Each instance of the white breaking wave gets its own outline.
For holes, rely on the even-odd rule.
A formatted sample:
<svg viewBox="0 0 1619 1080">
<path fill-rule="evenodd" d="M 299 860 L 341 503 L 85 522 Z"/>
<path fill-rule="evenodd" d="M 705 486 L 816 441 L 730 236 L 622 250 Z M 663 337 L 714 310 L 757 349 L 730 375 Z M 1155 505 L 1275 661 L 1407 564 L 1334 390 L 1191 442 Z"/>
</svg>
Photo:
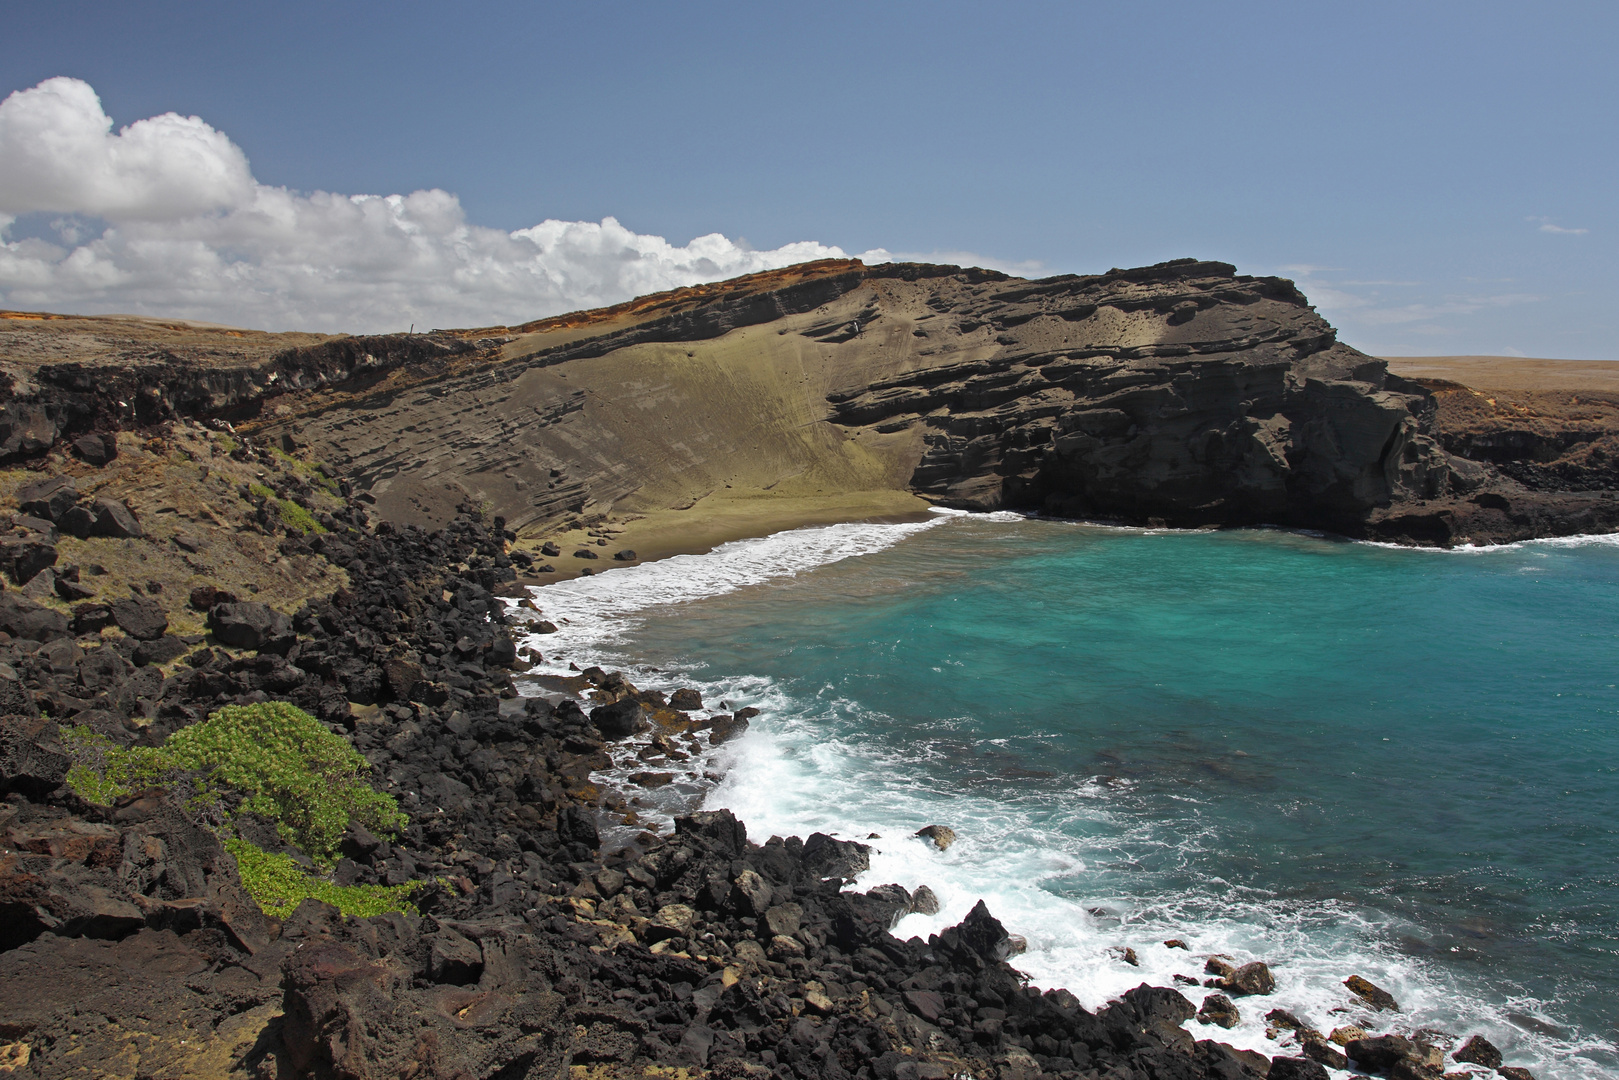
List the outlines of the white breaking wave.
<svg viewBox="0 0 1619 1080">
<path fill-rule="evenodd" d="M 919 522 L 898 524 L 852 523 L 802 528 L 753 539 L 728 542 L 702 555 L 683 555 L 531 589 L 546 619 L 558 626 L 556 634 L 531 635 L 527 642 L 548 657 L 558 655 L 583 667 L 610 657 L 605 651 L 633 626 L 633 617 L 650 609 L 689 602 L 796 575 L 851 558 L 880 552 L 945 520 L 941 517 Z M 522 611 L 514 606 L 511 612 L 521 619 Z"/>
</svg>

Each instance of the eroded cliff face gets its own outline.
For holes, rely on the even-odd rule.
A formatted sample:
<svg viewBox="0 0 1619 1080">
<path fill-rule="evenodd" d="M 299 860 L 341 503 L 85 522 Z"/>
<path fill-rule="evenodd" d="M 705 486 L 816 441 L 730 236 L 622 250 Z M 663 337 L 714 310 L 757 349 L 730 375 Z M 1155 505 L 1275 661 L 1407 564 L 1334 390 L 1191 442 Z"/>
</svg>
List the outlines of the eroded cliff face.
<svg viewBox="0 0 1619 1080">
<path fill-rule="evenodd" d="M 1189 524 L 1275 522 L 1351 528 L 1375 507 L 1444 494 L 1453 482 L 1446 456 L 1431 436 L 1432 403 L 1423 388 L 1389 376 L 1383 363 L 1336 342 L 1334 332 L 1288 281 L 1237 276 L 1227 264 L 1188 261 L 1100 276 L 965 283 L 949 277 L 906 289 L 928 310 L 908 319 L 910 335 L 929 343 L 912 369 L 831 400 L 833 422 L 852 427 L 920 430 L 924 449 L 910 480 L 915 490 L 942 503 L 973 509 L 1026 508 L 1066 515 Z"/>
<path fill-rule="evenodd" d="M 790 280 L 743 279 L 717 295 L 618 315 L 472 332 L 483 339 L 509 337 L 487 360 L 456 373 L 405 367 L 365 391 L 329 401 L 295 401 L 271 432 L 297 430 L 353 477 L 390 517 L 430 514 L 464 487 L 518 527 L 549 528 L 561 520 L 690 506 L 724 489 L 823 494 L 832 491 L 906 487 L 934 503 L 970 509 L 1021 508 L 1067 515 L 1186 524 L 1280 523 L 1354 531 L 1378 507 L 1448 494 L 1457 484 L 1447 456 L 1432 437 L 1433 399 L 1420 386 L 1389 377 L 1383 364 L 1343 345 L 1289 281 L 1238 276 L 1228 264 L 1186 261 L 1141 269 L 1033 282 L 953 267 L 832 263 L 801 268 Z"/>
<path fill-rule="evenodd" d="M 369 338 L 310 339 L 273 353 L 196 359 L 170 351 L 140 361 L 10 364 L 13 392 L 0 419 L 0 452 L 21 461 L 81 432 L 189 416 L 228 418 L 272 439 L 310 447 L 390 520 L 440 524 L 469 496 L 529 535 L 647 514 L 715 515 L 744 502 L 802 505 L 850 495 L 860 505 L 899 507 L 912 497 L 963 509 L 1028 509 L 1069 516 L 1176 525 L 1278 524 L 1430 544 L 1619 528 L 1615 500 L 1585 483 L 1527 489 L 1507 463 L 1456 456 L 1473 444 L 1444 435 L 1433 393 L 1344 344 L 1289 280 L 1238 275 L 1228 264 L 1184 260 L 1131 270 L 1028 281 L 974 268 L 818 262 L 518 326 Z"/>
</svg>

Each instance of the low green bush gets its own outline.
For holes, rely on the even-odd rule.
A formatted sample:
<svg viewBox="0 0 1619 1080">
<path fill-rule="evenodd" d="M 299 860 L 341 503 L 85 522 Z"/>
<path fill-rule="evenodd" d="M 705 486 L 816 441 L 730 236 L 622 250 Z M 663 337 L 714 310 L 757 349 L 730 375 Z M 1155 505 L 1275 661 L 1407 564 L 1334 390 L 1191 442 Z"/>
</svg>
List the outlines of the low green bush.
<svg viewBox="0 0 1619 1080">
<path fill-rule="evenodd" d="M 364 777 L 370 766 L 348 741 L 326 729 L 317 719 L 287 703 L 271 702 L 220 708 L 205 721 L 177 731 L 160 747 L 123 747 L 81 725 L 65 733 L 64 742 L 74 760 L 67 777 L 70 787 L 88 801 L 104 805 L 144 787 L 184 779 L 195 792 L 191 804 L 205 819 L 224 822 L 219 831 L 238 862 L 245 886 L 266 911 L 311 896 L 331 902 L 347 911 L 396 910 L 414 886 L 395 887 L 340 886 L 308 874 L 289 857 L 263 851 L 235 834 L 232 815 L 252 814 L 274 823 L 282 839 L 300 849 L 321 868 L 329 870 L 338 857 L 338 844 L 352 821 L 385 836 L 396 834 L 407 822 L 393 798 L 370 787 Z M 224 811 L 226 791 L 239 798 L 230 814 Z"/>
<path fill-rule="evenodd" d="M 267 852 L 242 838 L 227 837 L 223 844 L 235 859 L 244 886 L 266 914 L 276 918 L 287 918 L 304 899 L 312 898 L 331 904 L 348 916 L 367 917 L 394 911 L 405 912 L 415 910 L 408 897 L 426 886 L 428 882 L 412 882 L 400 886 L 366 885 L 343 886 L 309 873 L 287 854 Z"/>
</svg>

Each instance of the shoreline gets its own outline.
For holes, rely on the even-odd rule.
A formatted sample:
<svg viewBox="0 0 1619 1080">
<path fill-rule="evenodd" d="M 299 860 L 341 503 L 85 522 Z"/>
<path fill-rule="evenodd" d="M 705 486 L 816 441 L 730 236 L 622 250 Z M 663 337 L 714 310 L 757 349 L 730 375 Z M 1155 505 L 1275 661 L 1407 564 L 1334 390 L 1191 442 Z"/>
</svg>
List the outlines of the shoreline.
<svg viewBox="0 0 1619 1080">
<path fill-rule="evenodd" d="M 648 683 L 666 690 L 671 687 L 694 682 L 709 682 L 709 678 L 700 677 L 694 678 L 695 672 L 664 671 L 641 658 L 621 654 L 614 662 L 622 666 L 626 672 L 632 675 L 638 670 L 655 674 L 655 678 L 649 677 Z M 723 785 L 730 770 L 726 770 L 715 776 L 713 771 L 709 771 L 695 782 L 700 784 L 702 789 L 690 795 L 683 807 L 669 812 L 670 818 L 676 818 L 682 813 L 688 815 L 703 812 L 708 805 L 713 792 Z M 1453 551 L 1458 554 L 1480 554 L 1492 550 L 1507 550 L 1514 547 L 1546 541 L 1556 544 L 1594 540 L 1598 541 L 1607 540 L 1611 542 L 1619 538 L 1609 533 L 1603 533 L 1577 537 L 1550 537 L 1527 541 L 1520 541 L 1505 545 L 1493 545 L 1489 548 L 1463 548 L 1451 549 L 1435 548 L 1431 550 L 1440 551 Z M 635 767 L 633 755 L 628 762 L 615 762 L 614 775 L 602 777 L 602 788 L 615 783 L 620 793 L 627 798 L 637 795 L 637 790 L 627 776 Z M 1092 528 L 1149 533 L 1172 532 L 1196 532 L 1213 530 L 1174 530 L 1163 527 L 1125 525 L 1080 521 L 1069 519 L 1048 519 L 1050 520 Z M 1292 529 L 1282 529 L 1274 527 L 1253 527 L 1255 531 L 1280 531 L 1294 533 L 1312 539 L 1326 540 L 1340 542 L 1364 543 L 1369 546 L 1384 547 L 1419 547 L 1419 545 L 1404 545 L 1386 544 L 1373 541 L 1362 541 L 1349 538 L 1326 535 L 1308 530 Z M 962 511 L 951 511 L 935 508 L 932 512 L 943 518 L 958 516 L 986 517 L 990 515 L 971 515 Z M 854 839 L 865 834 L 857 830 L 852 833 L 830 832 L 833 837 Z M 543 587 L 533 593 L 536 602 L 543 602 L 545 598 Z M 1267 1054 L 1279 1052 L 1276 1048 L 1261 1046 L 1257 1048 Z M 874 877 L 863 883 L 867 885 L 890 879 L 882 877 Z M 623 747 L 627 750 L 639 749 L 640 743 L 626 743 Z M 1022 928 L 1009 924 L 1008 929 L 1015 933 L 1019 932 Z M 1053 986 L 1059 985 L 1047 979 L 1042 981 L 1042 985 L 1049 984 Z M 756 539 L 767 539 L 780 535 L 778 533 Z M 811 828 L 811 825 L 800 825 L 799 830 Z M 714 757 L 723 758 L 723 754 L 715 752 Z M 887 828 L 880 829 L 886 835 L 890 832 Z M 873 828 L 882 828 L 875 821 Z M 731 679 L 745 677 L 732 675 Z M 794 531 L 786 528 L 782 533 Z M 910 882 L 905 877 L 899 880 Z M 663 767 L 661 766 L 642 766 L 646 767 Z M 1291 1052 L 1297 1053 L 1296 1047 Z M 1283 1048 L 1282 1053 L 1289 1052 Z M 1222 1037 L 1215 1033 L 1216 1038 Z M 738 810 L 739 817 L 742 811 Z"/>
</svg>

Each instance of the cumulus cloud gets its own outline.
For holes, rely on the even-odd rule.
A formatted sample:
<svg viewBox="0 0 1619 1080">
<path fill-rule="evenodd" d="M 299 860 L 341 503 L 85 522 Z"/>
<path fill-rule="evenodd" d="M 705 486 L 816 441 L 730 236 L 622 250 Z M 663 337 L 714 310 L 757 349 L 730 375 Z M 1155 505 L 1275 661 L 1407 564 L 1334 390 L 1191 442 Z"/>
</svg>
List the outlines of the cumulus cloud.
<svg viewBox="0 0 1619 1080">
<path fill-rule="evenodd" d="M 366 332 L 419 327 L 505 324 L 624 300 L 645 293 L 823 258 L 845 257 L 842 249 L 808 240 L 758 252 L 714 232 L 679 247 L 658 236 L 635 233 L 610 217 L 598 222 L 547 220 L 514 233 L 470 224 L 455 194 L 436 189 L 391 196 L 303 193 L 257 183 L 240 148 L 199 118 L 169 113 L 114 130 L 93 88 L 78 79 L 54 78 L 0 101 L 0 307 L 77 312 L 132 312 L 267 328 Z M 858 257 L 881 262 L 889 253 L 875 249 Z M 37 219 L 31 236 L 22 225 Z"/>
</svg>

